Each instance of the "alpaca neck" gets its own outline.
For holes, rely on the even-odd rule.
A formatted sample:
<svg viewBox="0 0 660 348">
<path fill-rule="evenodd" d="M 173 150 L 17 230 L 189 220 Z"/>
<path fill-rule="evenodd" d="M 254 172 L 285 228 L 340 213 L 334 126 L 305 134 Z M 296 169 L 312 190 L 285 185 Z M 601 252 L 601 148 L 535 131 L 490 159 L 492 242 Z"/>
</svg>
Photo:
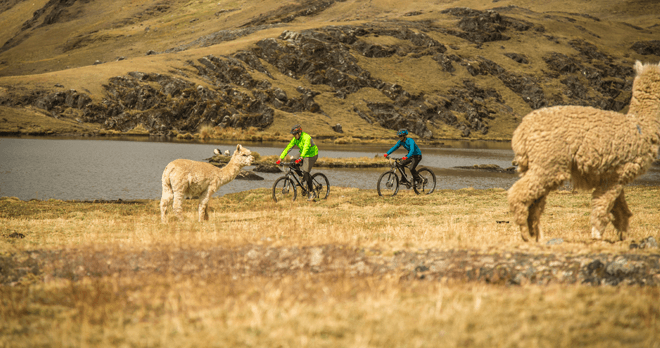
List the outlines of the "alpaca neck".
<svg viewBox="0 0 660 348">
<path fill-rule="evenodd" d="M 232 180 L 239 174 L 242 167 L 242 166 L 236 158 L 236 156 L 232 156 L 232 157 L 225 167 L 216 169 L 216 175 L 220 178 L 225 178 L 229 173 L 230 180 Z"/>
<path fill-rule="evenodd" d="M 649 141 L 652 149 L 655 148 L 655 153 L 653 157 L 657 157 L 657 150 L 660 143 L 660 99 L 657 97 L 650 97 L 645 95 L 646 98 L 640 98 L 639 95 L 633 95 L 627 116 L 631 120 L 635 123 L 641 138 Z"/>
<path fill-rule="evenodd" d="M 656 87 L 659 80 L 655 73 L 642 78 L 638 76 L 633 83 L 633 89 L 632 96 L 629 108 L 628 115 L 637 119 L 641 124 L 652 125 L 660 123 L 660 97 L 657 92 Z"/>
<path fill-rule="evenodd" d="M 647 98 L 641 99 L 634 96 L 631 101 L 629 108 L 628 114 L 636 117 L 640 119 L 646 118 L 655 119 L 660 117 L 660 100 L 657 98 Z"/>
</svg>

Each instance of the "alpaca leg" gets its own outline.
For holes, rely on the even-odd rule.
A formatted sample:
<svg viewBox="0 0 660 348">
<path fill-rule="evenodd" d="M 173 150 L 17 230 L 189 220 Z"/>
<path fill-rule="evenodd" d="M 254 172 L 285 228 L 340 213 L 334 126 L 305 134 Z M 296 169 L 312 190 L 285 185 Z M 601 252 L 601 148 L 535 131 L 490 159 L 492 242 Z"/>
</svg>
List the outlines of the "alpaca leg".
<svg viewBox="0 0 660 348">
<path fill-rule="evenodd" d="M 526 177 L 523 177 L 515 183 L 508 191 L 508 199 L 510 210 L 514 216 L 514 221 L 520 228 L 522 238 L 525 242 L 529 241 L 530 234 L 528 221 L 529 213 L 529 206 L 526 202 L 526 198 L 523 181 Z"/>
<path fill-rule="evenodd" d="M 529 208 L 531 204 L 544 195 L 542 185 L 538 185 L 537 180 L 533 174 L 528 172 L 511 187 L 508 192 L 508 200 L 510 209 L 514 216 L 514 221 L 520 227 L 521 235 L 524 241 L 529 241 L 529 238 L 533 232 L 530 229 L 530 222 L 534 220 L 534 218 L 530 216 Z"/>
<path fill-rule="evenodd" d="M 619 238 L 621 241 L 625 239 L 625 233 L 627 232 L 629 224 L 629 218 L 633 215 L 626 202 L 623 189 L 620 194 L 615 201 L 612 210 L 613 219 L 612 222 L 614 226 L 617 230 Z"/>
<path fill-rule="evenodd" d="M 163 187 L 162 195 L 160 203 L 161 219 L 162 224 L 167 222 L 166 215 L 170 203 L 171 203 L 173 196 L 173 192 L 170 186 L 164 184 Z"/>
<path fill-rule="evenodd" d="M 185 197 L 183 193 L 181 192 L 174 192 L 173 205 L 173 210 L 176 215 L 179 219 L 179 220 L 183 220 L 182 209 L 182 207 L 183 201 Z"/>
<path fill-rule="evenodd" d="M 208 204 L 213 193 L 211 190 L 208 189 L 200 195 L 200 200 L 198 208 L 199 214 L 199 222 L 202 222 L 204 220 L 209 220 L 208 211 Z"/>
<path fill-rule="evenodd" d="M 540 217 L 544 210 L 546 204 L 547 198 L 547 194 L 534 201 L 529 207 L 529 215 L 527 221 L 529 233 L 531 237 L 535 237 L 537 242 L 541 241 L 543 237 L 542 232 L 540 225 Z"/>
<path fill-rule="evenodd" d="M 548 193 L 561 185 L 569 175 L 560 170 L 550 173 L 538 168 L 536 170 L 530 169 L 508 190 L 508 200 L 510 209 L 514 216 L 515 223 L 519 225 L 521 230 L 521 235 L 524 241 L 528 241 L 530 237 L 534 237 L 539 242 L 542 238 L 542 234 L 540 226 L 540 217 L 544 210 Z"/>
<path fill-rule="evenodd" d="M 622 187 L 619 185 L 612 185 L 608 186 L 603 186 L 596 189 L 592 195 L 592 211 L 591 215 L 592 235 L 592 239 L 602 239 L 602 235 L 607 225 L 612 219 L 610 212 L 612 211 L 615 202 L 622 192 Z"/>
</svg>

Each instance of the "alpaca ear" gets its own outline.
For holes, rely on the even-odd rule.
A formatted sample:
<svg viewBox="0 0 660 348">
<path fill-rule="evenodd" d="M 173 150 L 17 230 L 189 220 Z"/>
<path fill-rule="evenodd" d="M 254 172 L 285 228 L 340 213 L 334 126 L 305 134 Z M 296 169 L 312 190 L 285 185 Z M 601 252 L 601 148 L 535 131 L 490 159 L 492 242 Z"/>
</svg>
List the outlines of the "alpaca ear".
<svg viewBox="0 0 660 348">
<path fill-rule="evenodd" d="M 240 151 L 241 150 L 241 146 L 239 143 L 236 148 L 237 151 Z"/>
<path fill-rule="evenodd" d="M 635 67 L 634 67 L 637 74 L 638 74 L 642 71 L 643 65 L 638 59 L 635 63 Z"/>
</svg>

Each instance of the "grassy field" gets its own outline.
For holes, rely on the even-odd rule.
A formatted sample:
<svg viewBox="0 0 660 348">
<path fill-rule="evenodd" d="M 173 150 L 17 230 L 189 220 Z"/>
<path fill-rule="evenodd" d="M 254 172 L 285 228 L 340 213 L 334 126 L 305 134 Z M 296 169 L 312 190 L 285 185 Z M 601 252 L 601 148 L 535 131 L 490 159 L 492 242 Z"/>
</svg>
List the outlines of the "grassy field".
<svg viewBox="0 0 660 348">
<path fill-rule="evenodd" d="M 634 215 L 627 241 L 615 242 L 615 232 L 609 227 L 602 242 L 589 239 L 590 195 L 561 191 L 551 195 L 542 222 L 547 240 L 562 240 L 560 244 L 522 242 L 507 210 L 505 190 L 444 190 L 425 197 L 406 191 L 385 200 L 372 190 L 333 187 L 328 200 L 273 203 L 266 188 L 212 198 L 208 223 L 196 223 L 196 200 L 186 200 L 182 222 L 171 216 L 168 224 L 160 224 L 158 201 L 105 202 L 23 201 L 6 197 L 0 200 L 0 347 L 68 346 L 143 346 L 196 347 L 214 346 L 331 347 L 575 347 L 660 347 L 660 289 L 656 286 L 595 286 L 557 281 L 520 283 L 466 280 L 453 277 L 411 277 L 410 266 L 401 263 L 402 257 L 435 253 L 462 253 L 482 257 L 527 257 L 541 263 L 553 258 L 636 257 L 657 260 L 658 249 L 630 249 L 631 242 L 658 236 L 660 187 L 629 187 L 627 198 Z"/>
</svg>

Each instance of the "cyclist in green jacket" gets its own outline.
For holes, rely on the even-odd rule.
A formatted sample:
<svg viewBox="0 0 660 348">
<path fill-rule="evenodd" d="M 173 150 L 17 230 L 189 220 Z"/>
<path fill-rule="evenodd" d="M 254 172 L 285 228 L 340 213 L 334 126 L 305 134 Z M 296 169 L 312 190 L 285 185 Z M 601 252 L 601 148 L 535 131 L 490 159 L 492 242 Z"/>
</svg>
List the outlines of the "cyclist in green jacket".
<svg viewBox="0 0 660 348">
<path fill-rule="evenodd" d="M 298 124 L 292 127 L 291 132 L 294 137 L 283 151 L 280 156 L 276 164 L 280 164 L 282 160 L 294 146 L 298 147 L 300 151 L 299 158 L 294 161 L 298 164 L 302 161 L 303 180 L 307 181 L 309 195 L 308 200 L 313 200 L 316 198 L 313 189 L 313 184 L 310 172 L 314 164 L 318 158 L 318 148 L 309 134 L 303 132 L 301 125 Z"/>
</svg>

